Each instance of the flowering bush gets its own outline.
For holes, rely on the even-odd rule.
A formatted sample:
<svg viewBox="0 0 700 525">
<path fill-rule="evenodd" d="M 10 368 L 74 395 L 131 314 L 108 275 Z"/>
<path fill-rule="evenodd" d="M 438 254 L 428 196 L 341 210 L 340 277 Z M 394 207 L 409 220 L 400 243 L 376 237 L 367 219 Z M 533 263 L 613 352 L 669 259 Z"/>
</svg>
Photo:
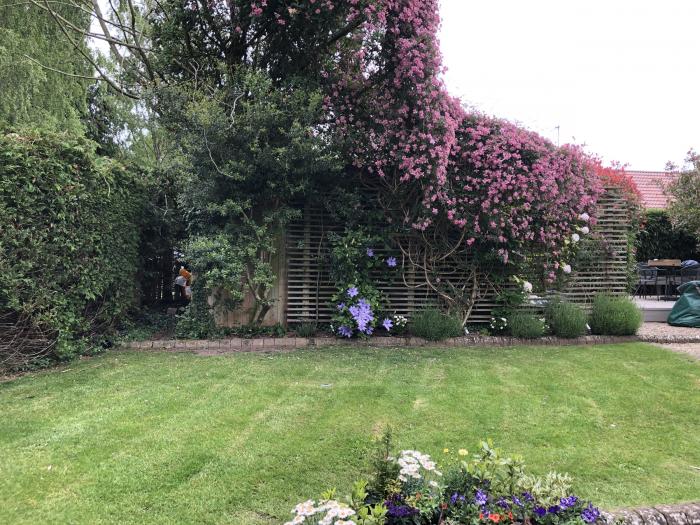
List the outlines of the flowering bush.
<svg viewBox="0 0 700 525">
<path fill-rule="evenodd" d="M 330 491 L 318 505 L 312 500 L 298 505 L 293 511 L 294 519 L 287 524 L 309 523 L 371 525 L 387 524 L 394 525 L 442 525 L 510 523 L 526 523 L 534 525 L 591 524 L 598 520 L 600 512 L 593 504 L 572 493 L 570 476 L 564 474 L 550 473 L 542 477 L 527 474 L 522 461 L 516 457 L 504 457 L 490 441 L 482 442 L 477 453 L 470 458 L 467 450 L 461 448 L 453 455 L 445 448 L 446 467 L 443 474 L 430 456 L 414 450 L 402 450 L 396 458 L 385 451 L 390 438 L 385 436 L 371 483 L 357 482 L 346 504 L 333 500 L 335 491 Z"/>
<path fill-rule="evenodd" d="M 392 256 L 383 257 L 379 255 L 380 250 L 374 247 L 383 244 L 381 239 L 368 235 L 362 230 L 347 230 L 344 235 L 330 234 L 332 275 L 339 289 L 332 298 L 335 309 L 335 314 L 332 319 L 332 330 L 339 336 L 349 338 L 355 335 L 371 336 L 378 327 L 389 333 L 394 326 L 394 320 L 389 316 L 380 316 L 385 302 L 384 297 L 375 284 L 378 278 L 389 278 L 388 274 L 397 266 L 396 258 Z"/>
<path fill-rule="evenodd" d="M 557 147 L 545 139 L 507 121 L 465 111 L 448 93 L 441 78 L 443 67 L 437 36 L 440 20 L 437 0 L 380 0 L 368 3 L 352 2 L 363 22 L 349 40 L 330 74 L 330 85 L 325 102 L 335 130 L 355 167 L 383 182 L 382 204 L 392 221 L 424 232 L 432 227 L 444 230 L 444 248 L 433 235 L 424 237 L 438 260 L 455 247 L 448 240 L 456 239 L 461 248 L 473 246 L 475 255 L 496 252 L 503 263 L 533 253 L 544 257 L 548 273 L 571 268 L 560 260 L 567 244 L 575 237 L 580 215 L 592 216 L 601 187 L 591 159 L 575 146 Z"/>
</svg>

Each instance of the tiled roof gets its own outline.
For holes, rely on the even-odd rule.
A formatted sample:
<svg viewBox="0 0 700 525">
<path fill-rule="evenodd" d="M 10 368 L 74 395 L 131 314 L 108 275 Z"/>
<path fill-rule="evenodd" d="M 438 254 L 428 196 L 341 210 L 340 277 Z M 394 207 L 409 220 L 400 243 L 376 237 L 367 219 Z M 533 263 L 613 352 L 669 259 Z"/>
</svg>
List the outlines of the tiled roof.
<svg viewBox="0 0 700 525">
<path fill-rule="evenodd" d="M 666 209 L 668 202 L 668 198 L 663 191 L 665 187 L 676 178 L 676 174 L 671 172 L 641 171 L 625 171 L 633 180 L 642 196 L 642 203 L 647 208 Z"/>
</svg>

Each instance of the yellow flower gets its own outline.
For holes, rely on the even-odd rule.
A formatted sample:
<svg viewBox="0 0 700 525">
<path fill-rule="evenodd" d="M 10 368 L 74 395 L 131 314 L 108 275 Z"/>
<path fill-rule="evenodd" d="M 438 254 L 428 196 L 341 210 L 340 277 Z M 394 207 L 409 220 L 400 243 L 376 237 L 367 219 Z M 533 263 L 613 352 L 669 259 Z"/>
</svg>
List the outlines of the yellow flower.
<svg viewBox="0 0 700 525">
<path fill-rule="evenodd" d="M 461 456 L 466 456 L 468 453 L 469 452 L 465 449 L 459 449 L 458 454 Z"/>
<path fill-rule="evenodd" d="M 444 448 L 443 451 L 443 453 L 447 454 L 448 452 L 449 454 L 449 450 L 448 448 Z"/>
</svg>

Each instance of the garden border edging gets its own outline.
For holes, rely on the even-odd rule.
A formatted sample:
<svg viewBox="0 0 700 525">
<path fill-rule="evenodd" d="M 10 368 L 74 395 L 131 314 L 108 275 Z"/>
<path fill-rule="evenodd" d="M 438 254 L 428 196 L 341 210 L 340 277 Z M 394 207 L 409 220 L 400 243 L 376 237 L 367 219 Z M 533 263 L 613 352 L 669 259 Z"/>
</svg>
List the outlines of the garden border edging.
<svg viewBox="0 0 700 525">
<path fill-rule="evenodd" d="M 609 525 L 621 522 L 626 525 L 700 525 L 700 502 L 693 503 L 685 503 L 670 505 L 657 505 L 652 507 L 632 508 L 625 508 L 609 512 L 601 511 L 601 521 Z"/>
<path fill-rule="evenodd" d="M 643 340 L 637 336 L 606 336 L 592 335 L 569 339 L 550 336 L 536 339 L 522 339 L 510 337 L 475 335 L 468 335 L 440 341 L 430 341 L 416 337 L 374 337 L 364 340 L 347 340 L 324 336 L 320 337 L 294 337 L 230 338 L 214 340 L 156 340 L 127 342 L 122 345 L 129 349 L 164 351 L 192 351 L 202 354 L 217 354 L 246 351 L 287 351 L 299 348 L 328 347 L 357 347 L 404 348 L 439 347 L 499 347 L 522 346 L 564 346 L 625 343 Z"/>
</svg>

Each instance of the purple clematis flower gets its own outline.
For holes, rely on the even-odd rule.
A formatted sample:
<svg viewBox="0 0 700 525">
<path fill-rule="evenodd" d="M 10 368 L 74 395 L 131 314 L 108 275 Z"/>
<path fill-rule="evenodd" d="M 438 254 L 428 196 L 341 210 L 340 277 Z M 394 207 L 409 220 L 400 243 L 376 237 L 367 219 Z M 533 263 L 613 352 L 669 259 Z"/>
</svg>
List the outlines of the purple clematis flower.
<svg viewBox="0 0 700 525">
<path fill-rule="evenodd" d="M 387 257 L 386 263 L 388 267 L 396 267 L 397 265 L 397 259 L 394 257 L 389 257 L 388 259 Z"/>
<path fill-rule="evenodd" d="M 354 285 L 347 290 L 347 295 L 352 298 L 356 297 L 359 293 L 359 290 Z"/>
<path fill-rule="evenodd" d="M 546 515 L 547 514 L 547 510 L 544 508 L 540 506 L 538 506 L 534 508 L 535 515 L 536 514 L 538 515 L 536 516 L 542 517 Z"/>
<path fill-rule="evenodd" d="M 384 328 L 388 331 L 390 331 L 393 326 L 393 322 L 389 318 L 385 318 L 382 324 Z"/>
<path fill-rule="evenodd" d="M 349 328 L 345 326 L 340 326 L 337 331 L 341 336 L 349 338 L 352 337 L 352 330 Z"/>
<path fill-rule="evenodd" d="M 337 305 L 337 309 L 340 310 L 344 309 L 346 307 L 345 303 L 340 303 Z"/>
<path fill-rule="evenodd" d="M 374 250 L 371 248 L 367 248 L 366 253 L 368 257 L 374 257 Z"/>
</svg>

